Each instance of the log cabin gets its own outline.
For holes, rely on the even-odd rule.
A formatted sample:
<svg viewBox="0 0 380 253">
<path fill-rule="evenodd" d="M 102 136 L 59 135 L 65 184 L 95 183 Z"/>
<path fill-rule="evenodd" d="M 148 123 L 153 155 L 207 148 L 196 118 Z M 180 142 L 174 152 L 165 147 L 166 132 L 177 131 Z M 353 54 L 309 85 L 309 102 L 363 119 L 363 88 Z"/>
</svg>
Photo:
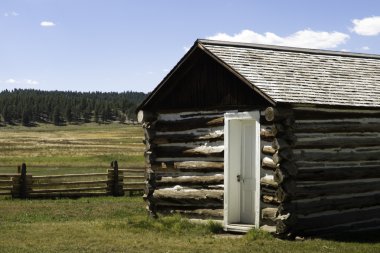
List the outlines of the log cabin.
<svg viewBox="0 0 380 253">
<path fill-rule="evenodd" d="M 138 108 L 138 120 L 142 123 L 145 134 L 147 176 L 145 197 L 150 215 L 178 213 L 192 217 L 221 220 L 225 230 L 243 232 L 253 228 L 262 228 L 283 236 L 299 236 L 317 235 L 347 231 L 361 231 L 380 228 L 380 55 L 375 55 L 277 46 L 204 40 L 197 40 L 191 48 Z"/>
</svg>

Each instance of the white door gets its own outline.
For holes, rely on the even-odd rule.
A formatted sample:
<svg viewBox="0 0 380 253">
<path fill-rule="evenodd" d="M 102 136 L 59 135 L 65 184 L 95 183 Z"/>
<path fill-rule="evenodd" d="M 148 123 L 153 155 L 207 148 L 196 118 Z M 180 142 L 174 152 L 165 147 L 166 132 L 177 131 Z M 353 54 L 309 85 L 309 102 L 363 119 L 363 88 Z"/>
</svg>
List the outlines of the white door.
<svg viewBox="0 0 380 253">
<path fill-rule="evenodd" d="M 245 112 L 241 113 L 225 113 L 225 142 L 224 167 L 225 183 L 224 206 L 224 225 L 226 230 L 235 231 L 245 231 L 253 227 L 259 225 L 259 202 L 260 196 L 259 179 L 260 175 L 259 148 L 259 112 Z"/>
<path fill-rule="evenodd" d="M 250 120 L 242 120 L 241 125 L 241 155 L 240 178 L 241 204 L 240 211 L 240 216 L 241 214 L 240 222 L 246 224 L 254 224 L 254 195 L 255 191 L 254 172 L 255 167 L 254 164 L 255 155 L 254 152 L 254 145 L 255 126 L 254 121 Z"/>
</svg>

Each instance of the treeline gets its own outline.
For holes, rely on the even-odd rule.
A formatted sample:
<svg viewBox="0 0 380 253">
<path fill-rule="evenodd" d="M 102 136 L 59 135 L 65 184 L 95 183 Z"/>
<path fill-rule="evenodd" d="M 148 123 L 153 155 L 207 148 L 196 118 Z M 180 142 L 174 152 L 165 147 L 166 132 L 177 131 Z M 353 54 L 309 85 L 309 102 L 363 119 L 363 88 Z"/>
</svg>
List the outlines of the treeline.
<svg viewBox="0 0 380 253">
<path fill-rule="evenodd" d="M 145 98 L 146 94 L 141 92 L 135 92 L 129 91 L 120 93 L 114 92 L 84 92 L 62 91 L 44 91 L 28 89 L 16 89 L 11 91 L 6 90 L 0 92 L 0 112 L 2 124 L 21 124 L 27 126 L 33 125 L 37 123 L 52 123 L 56 125 L 61 125 L 69 123 L 85 123 L 92 122 L 103 123 L 113 121 L 117 121 L 124 122 L 136 119 L 135 110 L 138 104 Z"/>
</svg>

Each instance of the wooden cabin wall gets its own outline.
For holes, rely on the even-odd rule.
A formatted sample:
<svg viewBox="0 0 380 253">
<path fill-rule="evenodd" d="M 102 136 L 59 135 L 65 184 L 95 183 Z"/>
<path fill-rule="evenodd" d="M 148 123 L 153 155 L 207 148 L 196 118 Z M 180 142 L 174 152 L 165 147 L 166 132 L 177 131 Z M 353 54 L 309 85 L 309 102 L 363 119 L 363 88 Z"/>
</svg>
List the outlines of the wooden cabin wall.
<svg viewBox="0 0 380 253">
<path fill-rule="evenodd" d="M 224 115 L 225 111 L 201 111 L 198 112 L 160 113 L 150 122 L 144 123 L 146 151 L 145 155 L 149 173 L 147 177 L 148 185 L 145 197 L 147 201 L 149 210 L 154 216 L 158 213 L 178 213 L 198 218 L 204 218 L 223 219 L 224 178 Z M 265 162 L 266 158 L 274 154 L 274 149 L 270 146 L 274 138 L 273 134 L 264 121 L 261 132 L 261 144 L 264 161 L 261 170 L 261 211 L 262 219 L 261 226 L 275 226 L 274 220 L 279 202 L 275 196 L 277 184 L 274 180 L 274 173 L 273 166 Z"/>
<path fill-rule="evenodd" d="M 147 179 L 148 183 L 145 198 L 148 204 L 148 208 L 152 215 L 160 213 L 180 213 L 191 217 L 221 219 L 223 218 L 223 202 L 224 178 L 223 174 L 224 138 L 224 111 L 199 111 L 197 112 L 158 113 L 157 117 L 149 122 L 144 123 L 146 151 L 145 150 L 146 163 L 148 167 Z"/>
<path fill-rule="evenodd" d="M 272 157 L 272 161 L 275 165 L 275 173 L 274 178 L 278 185 L 276 197 L 280 204 L 277 211 L 276 226 L 278 234 L 291 235 L 309 235 L 335 233 L 343 231 L 356 231 L 380 228 L 380 221 L 377 217 L 380 211 L 380 111 L 361 110 L 310 108 L 299 107 L 291 110 L 280 109 L 276 110 L 268 108 L 266 112 L 267 119 L 272 122 L 275 136 L 272 146 L 276 151 Z"/>
</svg>

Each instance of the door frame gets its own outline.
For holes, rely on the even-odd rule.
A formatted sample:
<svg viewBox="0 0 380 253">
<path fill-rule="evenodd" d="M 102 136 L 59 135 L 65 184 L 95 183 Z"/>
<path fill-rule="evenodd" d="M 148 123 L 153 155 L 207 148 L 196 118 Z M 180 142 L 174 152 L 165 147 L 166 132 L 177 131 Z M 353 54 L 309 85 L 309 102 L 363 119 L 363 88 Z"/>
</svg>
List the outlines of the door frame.
<svg viewBox="0 0 380 253">
<path fill-rule="evenodd" d="M 260 122 L 260 115 L 259 111 L 251 111 L 247 112 L 241 112 L 225 113 L 224 116 L 224 182 L 224 219 L 223 221 L 224 229 L 228 231 L 244 232 L 254 228 L 252 227 L 259 228 L 260 220 Z M 253 167 L 255 180 L 254 209 L 254 224 L 239 224 L 240 214 L 240 195 L 241 188 L 239 183 L 237 183 L 236 175 L 237 171 L 240 167 L 236 166 L 236 157 L 231 157 L 230 149 L 234 150 L 234 146 L 241 144 L 241 132 L 239 133 L 233 132 L 233 124 L 237 121 L 247 121 L 254 121 L 255 131 L 254 139 L 255 141 L 253 154 L 255 158 Z M 239 200 L 229 196 L 231 195 L 239 195 Z M 240 136 L 240 140 L 237 141 L 236 135 Z M 241 157 L 237 159 L 241 160 Z"/>
</svg>

